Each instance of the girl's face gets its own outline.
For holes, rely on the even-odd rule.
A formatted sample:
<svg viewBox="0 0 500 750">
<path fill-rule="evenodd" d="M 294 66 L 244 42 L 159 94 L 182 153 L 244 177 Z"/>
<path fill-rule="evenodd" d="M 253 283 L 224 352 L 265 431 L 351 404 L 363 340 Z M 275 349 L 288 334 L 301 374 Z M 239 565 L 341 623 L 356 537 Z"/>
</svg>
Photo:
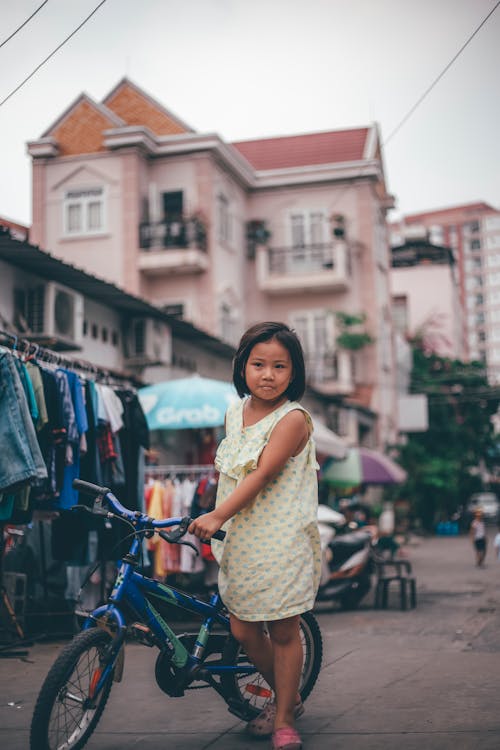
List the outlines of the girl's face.
<svg viewBox="0 0 500 750">
<path fill-rule="evenodd" d="M 292 361 L 288 349 L 275 339 L 270 340 L 256 344 L 251 351 L 246 364 L 244 375 L 248 389 L 253 397 L 266 401 L 274 401 L 282 397 L 288 387 L 293 375 Z"/>
</svg>

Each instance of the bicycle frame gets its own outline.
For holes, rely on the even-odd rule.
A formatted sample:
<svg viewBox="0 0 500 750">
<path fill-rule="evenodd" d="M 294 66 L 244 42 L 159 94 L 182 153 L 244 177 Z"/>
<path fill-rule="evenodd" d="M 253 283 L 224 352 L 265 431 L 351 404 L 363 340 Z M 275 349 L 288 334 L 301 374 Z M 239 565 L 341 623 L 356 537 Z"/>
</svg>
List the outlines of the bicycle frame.
<svg viewBox="0 0 500 750">
<path fill-rule="evenodd" d="M 218 623 L 230 634 L 230 620 L 221 610 L 223 605 L 218 593 L 212 595 L 209 603 L 142 575 L 135 570 L 138 564 L 141 541 L 135 536 L 128 552 L 120 562 L 116 579 L 107 604 L 97 608 L 85 618 L 82 629 L 86 630 L 102 622 L 106 628 L 113 624 L 113 639 L 109 647 L 109 659 L 93 691 L 92 700 L 97 698 L 115 664 L 127 634 L 127 622 L 121 607 L 131 608 L 137 615 L 137 621 L 149 628 L 154 637 L 155 645 L 166 652 L 183 686 L 187 686 L 198 672 L 214 623 Z M 182 608 L 203 618 L 192 653 L 191 654 L 149 599 L 156 598 L 171 605 Z M 257 670 L 251 665 L 224 665 L 218 664 L 203 664 L 203 677 L 220 693 L 219 687 L 212 677 L 228 671 L 236 671 L 240 674 L 253 674 Z M 110 492 L 106 497 L 111 506 L 116 510 L 122 507 Z M 146 516 L 136 517 L 135 526 L 140 527 L 152 522 Z M 182 519 L 169 519 L 169 525 L 178 524 Z M 156 526 L 165 523 L 153 521 Z M 132 515 L 130 511 L 125 511 L 128 516 Z"/>
</svg>

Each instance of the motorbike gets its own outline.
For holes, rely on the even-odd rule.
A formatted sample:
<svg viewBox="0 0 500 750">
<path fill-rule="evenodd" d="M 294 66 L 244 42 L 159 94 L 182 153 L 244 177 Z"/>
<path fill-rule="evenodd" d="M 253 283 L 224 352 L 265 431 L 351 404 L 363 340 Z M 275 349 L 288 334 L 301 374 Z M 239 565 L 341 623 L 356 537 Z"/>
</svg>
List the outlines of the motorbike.
<svg viewBox="0 0 500 750">
<path fill-rule="evenodd" d="M 318 509 L 318 525 L 320 534 L 322 557 L 320 585 L 316 599 L 317 602 L 338 601 L 343 609 L 355 609 L 370 590 L 373 567 L 372 547 L 374 540 L 374 531 L 370 527 L 354 528 L 346 522 L 345 515 L 321 504 Z"/>
</svg>

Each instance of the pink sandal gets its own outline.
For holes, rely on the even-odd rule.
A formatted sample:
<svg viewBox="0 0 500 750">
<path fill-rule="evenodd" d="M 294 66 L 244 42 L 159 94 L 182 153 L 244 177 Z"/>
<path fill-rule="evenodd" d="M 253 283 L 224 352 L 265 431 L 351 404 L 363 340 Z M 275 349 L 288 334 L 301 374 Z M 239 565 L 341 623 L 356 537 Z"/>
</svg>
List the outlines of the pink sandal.
<svg viewBox="0 0 500 750">
<path fill-rule="evenodd" d="M 302 750 L 302 742 L 300 737 L 296 730 L 292 727 L 282 727 L 275 731 L 272 736 L 272 750 Z"/>
<path fill-rule="evenodd" d="M 246 728 L 247 733 L 253 737 L 264 738 L 271 737 L 273 731 L 276 712 L 276 705 L 274 701 L 267 703 L 259 715 L 247 723 Z M 304 706 L 301 700 L 295 704 L 294 715 L 295 719 L 299 718 L 304 712 Z"/>
</svg>

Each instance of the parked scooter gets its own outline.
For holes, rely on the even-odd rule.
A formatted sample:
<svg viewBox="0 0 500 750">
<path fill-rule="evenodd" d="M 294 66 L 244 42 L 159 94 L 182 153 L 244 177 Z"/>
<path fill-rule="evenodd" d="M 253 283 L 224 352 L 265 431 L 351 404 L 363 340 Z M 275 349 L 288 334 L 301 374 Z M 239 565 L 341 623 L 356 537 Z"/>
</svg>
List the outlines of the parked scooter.
<svg viewBox="0 0 500 750">
<path fill-rule="evenodd" d="M 320 584 L 316 600 L 319 602 L 337 600 L 343 609 L 355 609 L 371 588 L 371 575 L 373 571 L 372 550 L 373 533 L 369 528 L 351 529 L 343 515 L 324 505 L 318 507 L 318 524 L 320 532 L 322 555 L 322 566 Z"/>
</svg>

